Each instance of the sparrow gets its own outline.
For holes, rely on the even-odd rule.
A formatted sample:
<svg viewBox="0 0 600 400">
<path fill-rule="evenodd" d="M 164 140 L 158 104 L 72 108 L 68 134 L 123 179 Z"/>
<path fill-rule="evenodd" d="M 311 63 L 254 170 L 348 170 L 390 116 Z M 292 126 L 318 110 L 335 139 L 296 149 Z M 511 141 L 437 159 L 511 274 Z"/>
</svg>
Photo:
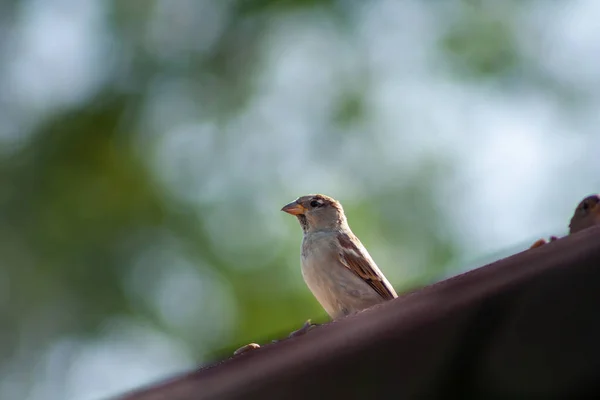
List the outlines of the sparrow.
<svg viewBox="0 0 600 400">
<path fill-rule="evenodd" d="M 570 234 L 575 233 L 596 225 L 600 225 L 600 195 L 596 194 L 585 197 L 580 203 L 579 203 L 569 224 Z"/>
<path fill-rule="evenodd" d="M 332 319 L 337 319 L 397 297 L 395 290 L 384 276 L 360 241 L 352 232 L 349 226 L 341 204 L 333 198 L 321 194 L 302 196 L 283 207 L 282 211 L 296 216 L 300 223 L 304 235 L 301 250 L 301 264 L 303 277 L 307 285 L 322 306 Z M 307 320 L 301 328 L 288 334 L 290 338 L 305 334 L 319 325 Z M 236 350 L 233 355 L 238 355 L 261 348 L 257 343 L 251 343 Z M 273 343 L 280 342 L 275 339 Z"/>
<path fill-rule="evenodd" d="M 586 197 L 578 204 L 570 221 L 569 228 L 569 234 L 573 234 L 593 226 L 600 225 L 600 195 L 595 194 Z M 545 239 L 539 239 L 529 248 L 537 248 L 547 243 Z M 550 240 L 551 241 L 557 240 L 557 237 L 551 235 Z"/>
<path fill-rule="evenodd" d="M 341 204 L 331 197 L 321 194 L 303 196 L 283 207 L 282 211 L 297 217 L 303 232 L 301 251 L 301 269 L 304 280 L 315 297 L 331 318 L 335 320 L 397 297 L 395 290 L 380 270 L 358 238 L 354 235 L 349 226 Z"/>
</svg>

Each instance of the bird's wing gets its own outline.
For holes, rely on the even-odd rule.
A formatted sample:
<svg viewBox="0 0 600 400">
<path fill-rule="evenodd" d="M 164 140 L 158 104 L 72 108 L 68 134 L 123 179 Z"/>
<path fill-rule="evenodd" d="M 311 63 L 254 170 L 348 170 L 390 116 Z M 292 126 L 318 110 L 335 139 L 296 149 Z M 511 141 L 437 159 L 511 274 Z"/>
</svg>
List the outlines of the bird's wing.
<svg viewBox="0 0 600 400">
<path fill-rule="evenodd" d="M 339 243 L 341 248 L 340 257 L 342 264 L 357 275 L 366 282 L 385 300 L 389 300 L 397 297 L 396 292 L 384 276 L 356 236 L 343 233 L 338 236 Z"/>
</svg>

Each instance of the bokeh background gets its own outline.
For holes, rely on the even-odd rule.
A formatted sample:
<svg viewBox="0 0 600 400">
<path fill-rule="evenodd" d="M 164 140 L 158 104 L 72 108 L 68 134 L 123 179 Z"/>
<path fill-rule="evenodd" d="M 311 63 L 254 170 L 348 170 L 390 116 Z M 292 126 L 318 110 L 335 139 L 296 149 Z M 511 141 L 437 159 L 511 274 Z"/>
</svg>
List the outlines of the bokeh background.
<svg viewBox="0 0 600 400">
<path fill-rule="evenodd" d="M 326 315 L 303 284 L 299 268 L 300 229 L 295 219 L 280 212 L 282 206 L 302 194 L 322 192 L 342 200 L 354 230 L 399 292 L 427 284 L 522 250 L 539 237 L 565 233 L 573 208 L 582 197 L 599 190 L 600 150 L 600 2 L 593 0 L 554 1 L 298 0 L 126 0 L 4 0 L 0 8 L 0 399 L 88 400 L 110 396 L 227 356 L 240 345 L 283 337 L 307 320 L 326 321 Z"/>
</svg>

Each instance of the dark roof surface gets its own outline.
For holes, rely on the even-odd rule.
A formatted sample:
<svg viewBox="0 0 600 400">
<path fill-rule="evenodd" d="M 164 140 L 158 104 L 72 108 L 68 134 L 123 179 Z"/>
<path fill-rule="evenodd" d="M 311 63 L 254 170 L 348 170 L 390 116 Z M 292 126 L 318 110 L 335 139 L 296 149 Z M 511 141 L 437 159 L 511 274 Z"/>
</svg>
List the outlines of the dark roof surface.
<svg viewBox="0 0 600 400">
<path fill-rule="evenodd" d="M 600 234 L 600 226 L 556 241 L 537 249 L 529 250 L 405 295 L 378 307 L 315 329 L 304 336 L 264 347 L 157 385 L 130 393 L 123 398 L 129 400 L 255 399 L 365 399 L 388 398 L 414 399 L 459 398 L 499 399 L 514 398 L 573 398 L 600 394 Z"/>
</svg>

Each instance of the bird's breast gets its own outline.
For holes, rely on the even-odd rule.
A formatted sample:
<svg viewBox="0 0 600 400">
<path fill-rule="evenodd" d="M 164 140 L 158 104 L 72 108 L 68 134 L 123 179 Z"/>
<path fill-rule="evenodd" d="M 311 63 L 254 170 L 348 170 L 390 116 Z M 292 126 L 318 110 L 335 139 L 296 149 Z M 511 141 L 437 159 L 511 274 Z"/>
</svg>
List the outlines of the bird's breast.
<svg viewBox="0 0 600 400">
<path fill-rule="evenodd" d="M 331 317 L 335 319 L 363 309 L 382 301 L 381 297 L 361 278 L 339 262 L 336 251 L 323 242 L 316 246 L 309 243 L 303 243 L 303 249 L 301 258 L 302 274 L 307 285 L 315 297 Z"/>
</svg>

